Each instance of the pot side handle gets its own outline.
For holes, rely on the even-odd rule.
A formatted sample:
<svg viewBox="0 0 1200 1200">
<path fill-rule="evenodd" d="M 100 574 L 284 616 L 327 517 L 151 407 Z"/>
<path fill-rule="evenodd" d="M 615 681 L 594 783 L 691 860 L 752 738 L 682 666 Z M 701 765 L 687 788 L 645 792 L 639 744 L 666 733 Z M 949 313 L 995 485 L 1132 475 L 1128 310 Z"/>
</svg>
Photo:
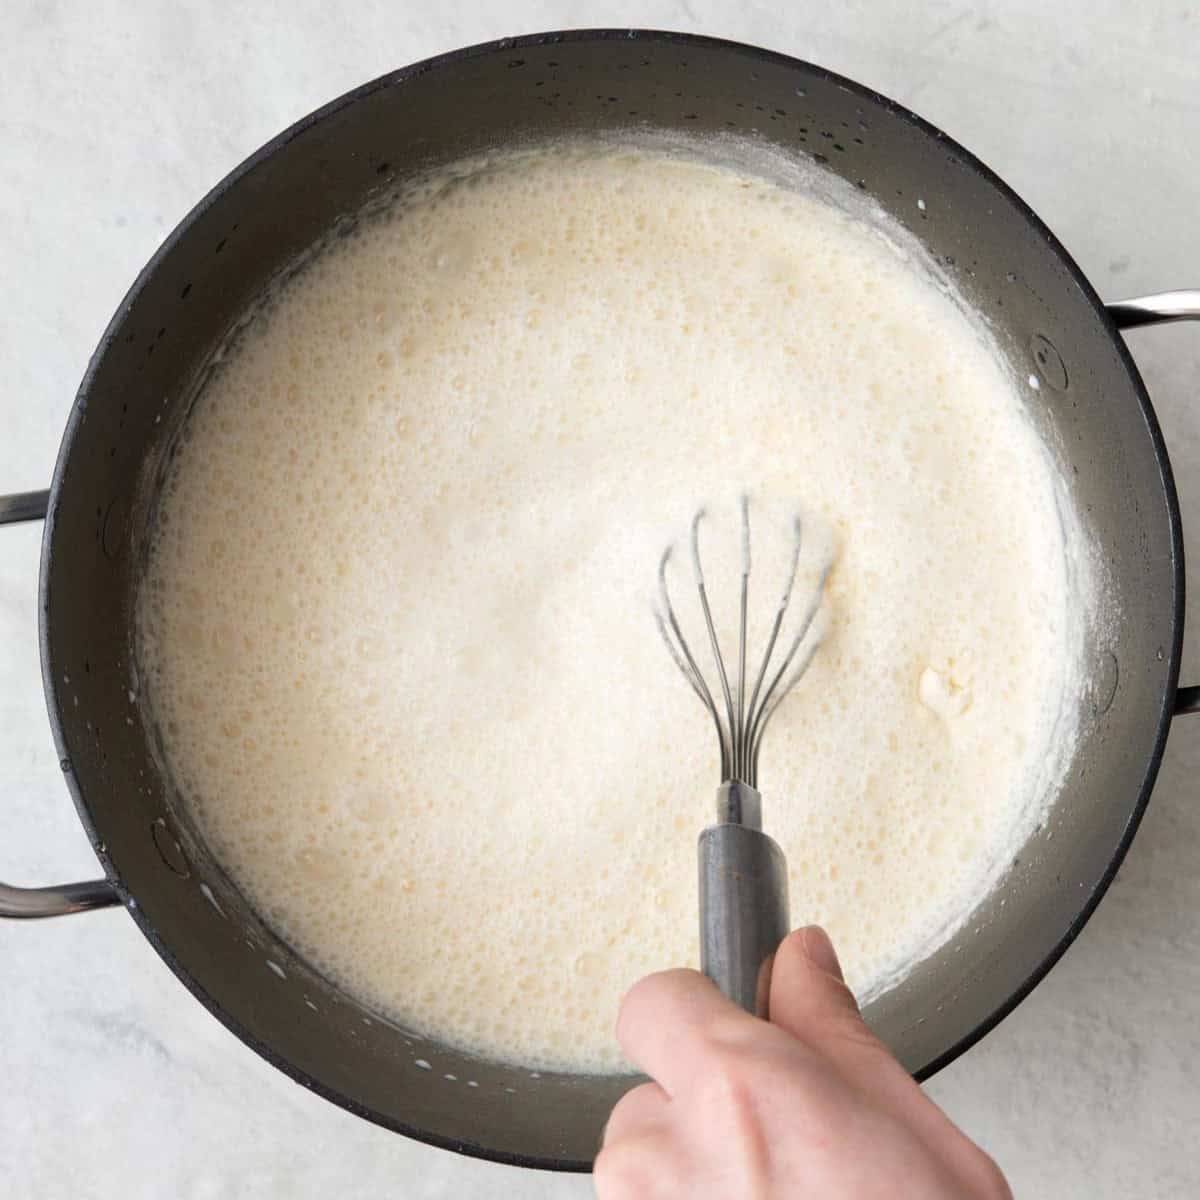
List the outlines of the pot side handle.
<svg viewBox="0 0 1200 1200">
<path fill-rule="evenodd" d="M 1200 288 L 1160 293 L 1109 303 L 1106 308 L 1117 327 L 1122 330 L 1144 326 L 1186 320 L 1200 321 Z M 1184 686 L 1177 690 L 1174 710 L 1176 715 L 1200 711 L 1200 686 Z"/>
<path fill-rule="evenodd" d="M 90 881 L 53 886 L 26 888 L 0 883 L 0 918 L 37 918 L 70 914 L 120 904 L 120 899 L 113 885 L 105 878 Z M 0 496 L 0 525 L 44 519 L 48 510 L 49 492 L 41 491 Z"/>
</svg>

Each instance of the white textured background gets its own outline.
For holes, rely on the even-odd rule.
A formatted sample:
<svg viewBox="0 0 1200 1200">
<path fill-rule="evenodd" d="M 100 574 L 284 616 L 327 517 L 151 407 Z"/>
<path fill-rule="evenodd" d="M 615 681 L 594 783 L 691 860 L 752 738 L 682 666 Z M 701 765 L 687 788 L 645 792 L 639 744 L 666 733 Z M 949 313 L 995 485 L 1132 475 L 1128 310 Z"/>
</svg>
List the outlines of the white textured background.
<svg viewBox="0 0 1200 1200">
<path fill-rule="evenodd" d="M 1039 211 L 1107 297 L 1200 283 L 1200 10 L 1186 0 L 1015 2 L 744 3 L 731 0 L 626 3 L 346 2 L 164 4 L 150 0 L 0 1 L 0 492 L 45 487 L 74 390 L 101 331 L 135 274 L 165 235 L 212 183 L 283 126 L 354 85 L 423 56 L 493 37 L 559 27 L 629 24 L 684 29 L 752 41 L 827 65 L 907 103 L 979 154 Z M 588 1179 L 534 1174 L 456 1158 L 373 1128 L 296 1087 L 233 1039 L 186 994 L 122 912 L 0 928 L 0 1193 L 15 1200 L 428 1197 L 587 1197 Z M 1196 1131 L 1200 1100 L 1200 718 L 1176 728 L 1146 821 L 1116 884 L 1074 949 L 1012 1018 L 929 1085 L 932 1093 L 1005 1167 L 1020 1197 L 1160 1197 L 1200 1195 Z M 61 781 L 43 707 L 35 646 L 38 527 L 0 530 L 0 877 L 26 884 L 93 875 L 96 867 Z M 1200 411 L 1190 404 L 1200 382 L 1200 327 L 1176 326 L 1131 337 L 1173 451 L 1187 529 L 1200 532 Z M 1200 657 L 1190 645 L 1184 675 L 1200 679 Z"/>
</svg>

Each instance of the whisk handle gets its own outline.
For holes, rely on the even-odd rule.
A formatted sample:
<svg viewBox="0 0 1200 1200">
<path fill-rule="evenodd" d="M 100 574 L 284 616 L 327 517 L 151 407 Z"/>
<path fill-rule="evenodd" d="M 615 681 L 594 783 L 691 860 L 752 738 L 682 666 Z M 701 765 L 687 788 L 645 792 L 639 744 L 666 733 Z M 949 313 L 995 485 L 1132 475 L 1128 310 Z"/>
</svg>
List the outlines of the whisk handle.
<svg viewBox="0 0 1200 1200">
<path fill-rule="evenodd" d="M 789 915 L 786 858 L 777 843 L 763 832 L 748 825 L 729 822 L 708 827 L 699 838 L 699 895 L 702 970 L 728 998 L 750 1013 L 767 1018 L 771 970 L 774 953 L 789 930 Z"/>
</svg>

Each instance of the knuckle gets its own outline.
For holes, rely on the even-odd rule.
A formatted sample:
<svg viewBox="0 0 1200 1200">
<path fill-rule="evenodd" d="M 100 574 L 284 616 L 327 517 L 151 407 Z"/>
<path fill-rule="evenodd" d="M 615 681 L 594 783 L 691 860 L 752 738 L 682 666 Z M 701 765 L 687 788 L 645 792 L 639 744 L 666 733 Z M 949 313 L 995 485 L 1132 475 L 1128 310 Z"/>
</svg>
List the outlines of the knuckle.
<svg viewBox="0 0 1200 1200">
<path fill-rule="evenodd" d="M 724 1047 L 710 1051 L 703 1087 L 707 1104 L 718 1109 L 725 1119 L 743 1120 L 751 1118 L 756 1110 L 756 1094 L 758 1089 L 743 1056 L 735 1050 Z"/>
<path fill-rule="evenodd" d="M 621 1000 L 618 1017 L 618 1028 L 632 1020 L 636 1020 L 639 1012 L 664 991 L 674 986 L 679 982 L 677 977 L 685 973 L 680 969 L 673 969 L 652 974 L 641 978 L 628 989 Z"/>
<path fill-rule="evenodd" d="M 769 1073 L 736 1052 L 726 1050 L 714 1056 L 711 1071 L 704 1082 L 704 1093 L 700 1100 L 708 1126 L 721 1129 L 731 1160 L 740 1163 L 742 1168 L 750 1177 L 757 1178 L 764 1174 L 769 1153 L 764 1122 L 764 1097 L 778 1096 L 778 1090 L 770 1087 Z"/>
<path fill-rule="evenodd" d="M 822 1031 L 823 1035 L 835 1039 L 839 1044 L 856 1049 L 884 1053 L 891 1057 L 885 1046 L 864 1022 L 856 1006 L 851 1010 L 845 1010 L 830 1018 L 827 1027 Z"/>
<path fill-rule="evenodd" d="M 658 1099 L 657 1086 L 652 1083 L 644 1083 L 626 1093 L 616 1104 L 612 1110 L 605 1127 L 603 1144 L 607 1145 L 609 1141 L 636 1127 L 641 1124 L 649 1108 Z"/>
<path fill-rule="evenodd" d="M 637 1014 L 640 1007 L 648 979 L 643 979 L 634 984 L 623 996 L 619 1006 L 616 1024 L 616 1033 L 619 1041 L 623 1041 L 625 1033 L 637 1019 Z"/>
<path fill-rule="evenodd" d="M 653 1184 L 663 1174 L 660 1161 L 663 1157 L 662 1148 L 656 1139 L 644 1135 L 620 1140 L 604 1146 L 596 1157 L 593 1167 L 594 1183 L 599 1200 L 641 1200 L 648 1195 Z"/>
<path fill-rule="evenodd" d="M 731 1007 L 711 1017 L 698 1040 L 698 1052 L 711 1058 L 753 1059 L 764 1048 L 764 1039 L 774 1035 L 768 1031 L 772 1028 L 765 1022 L 748 1019 L 745 1013 Z"/>
<path fill-rule="evenodd" d="M 659 1095 L 658 1084 L 648 1081 L 640 1084 L 631 1089 L 623 1095 L 614 1107 L 614 1112 L 627 1112 L 641 1107 Z"/>
<path fill-rule="evenodd" d="M 981 1183 L 980 1200 L 1012 1200 L 1012 1192 L 1006 1179 L 995 1160 L 983 1150 L 978 1148 L 978 1169 Z"/>
<path fill-rule="evenodd" d="M 825 984 L 838 1006 L 848 1014 L 852 1014 L 854 1018 L 861 1021 L 860 1011 L 857 999 L 848 985 L 842 980 L 830 978 Z"/>
<path fill-rule="evenodd" d="M 636 1172 L 628 1154 L 621 1144 L 605 1145 L 596 1157 L 593 1168 L 593 1177 L 598 1200 L 630 1200 L 638 1194 L 641 1172 Z"/>
</svg>

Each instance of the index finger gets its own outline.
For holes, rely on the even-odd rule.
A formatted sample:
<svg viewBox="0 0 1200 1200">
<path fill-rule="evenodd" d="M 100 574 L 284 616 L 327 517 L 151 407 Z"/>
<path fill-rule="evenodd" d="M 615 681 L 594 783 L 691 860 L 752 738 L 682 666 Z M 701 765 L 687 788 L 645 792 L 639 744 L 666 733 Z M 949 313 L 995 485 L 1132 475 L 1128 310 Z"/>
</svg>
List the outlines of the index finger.
<svg viewBox="0 0 1200 1200">
<path fill-rule="evenodd" d="M 710 980 L 697 971 L 680 968 L 653 974 L 642 979 L 629 990 L 622 1002 L 617 1023 L 617 1038 L 627 1058 L 658 1082 L 671 1097 L 693 1078 L 700 1065 L 705 1041 L 716 1024 L 731 1032 L 744 1022 L 748 1031 L 762 1024 L 724 997 Z"/>
</svg>

